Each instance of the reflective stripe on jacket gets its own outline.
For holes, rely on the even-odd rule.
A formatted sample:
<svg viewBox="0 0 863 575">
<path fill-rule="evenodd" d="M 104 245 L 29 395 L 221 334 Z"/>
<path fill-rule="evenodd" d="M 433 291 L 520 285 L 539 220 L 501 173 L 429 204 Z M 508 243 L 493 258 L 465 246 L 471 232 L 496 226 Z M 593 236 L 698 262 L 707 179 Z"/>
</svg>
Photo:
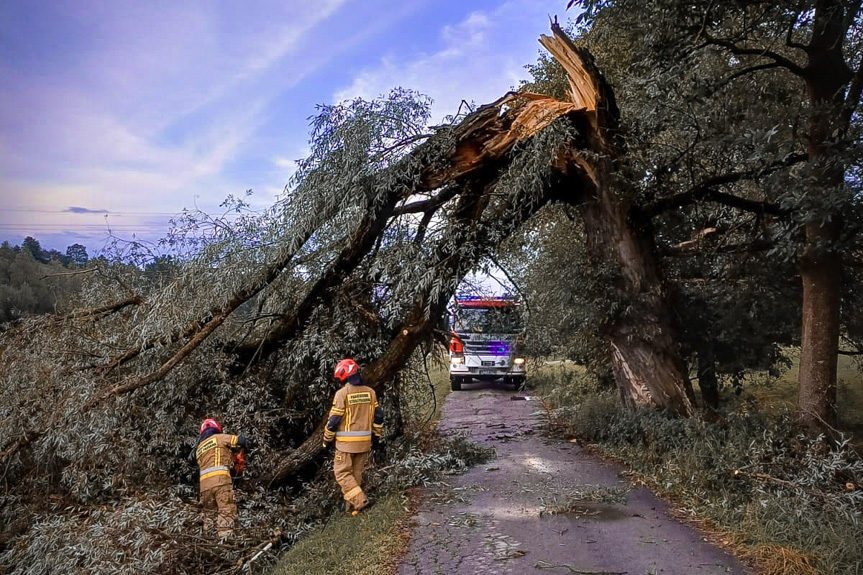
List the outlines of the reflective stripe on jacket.
<svg viewBox="0 0 863 575">
<path fill-rule="evenodd" d="M 200 486 L 202 491 L 220 485 L 231 483 L 230 469 L 232 458 L 231 453 L 232 449 L 238 449 L 245 445 L 245 440 L 240 436 L 220 433 L 216 433 L 199 441 L 196 451 L 196 456 L 200 472 Z"/>
<path fill-rule="evenodd" d="M 368 386 L 347 384 L 336 392 L 331 409 L 329 413 L 330 419 L 324 433 L 324 440 L 328 442 L 335 439 L 337 450 L 349 453 L 361 453 L 370 450 L 373 430 L 378 436 L 382 427 L 382 422 L 378 423 L 375 419 L 381 419 L 380 410 L 375 391 Z"/>
</svg>

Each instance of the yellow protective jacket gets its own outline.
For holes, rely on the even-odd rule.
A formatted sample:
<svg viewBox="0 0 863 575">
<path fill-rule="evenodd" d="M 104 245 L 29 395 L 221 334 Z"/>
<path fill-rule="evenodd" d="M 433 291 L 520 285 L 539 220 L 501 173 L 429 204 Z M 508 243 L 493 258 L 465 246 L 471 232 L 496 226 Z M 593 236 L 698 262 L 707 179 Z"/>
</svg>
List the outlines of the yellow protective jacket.
<svg viewBox="0 0 863 575">
<path fill-rule="evenodd" d="M 324 435 L 324 442 L 336 441 L 336 449 L 348 453 L 361 453 L 371 450 L 372 434 L 380 437 L 383 431 L 383 420 L 382 411 L 379 407 L 375 391 L 370 387 L 363 385 L 355 385 L 348 383 L 336 392 Z"/>
<path fill-rule="evenodd" d="M 196 457 L 200 472 L 200 488 L 202 492 L 213 487 L 232 483 L 230 472 L 232 463 L 232 451 L 245 447 L 245 439 L 241 436 L 219 433 L 201 437 L 196 450 Z"/>
</svg>

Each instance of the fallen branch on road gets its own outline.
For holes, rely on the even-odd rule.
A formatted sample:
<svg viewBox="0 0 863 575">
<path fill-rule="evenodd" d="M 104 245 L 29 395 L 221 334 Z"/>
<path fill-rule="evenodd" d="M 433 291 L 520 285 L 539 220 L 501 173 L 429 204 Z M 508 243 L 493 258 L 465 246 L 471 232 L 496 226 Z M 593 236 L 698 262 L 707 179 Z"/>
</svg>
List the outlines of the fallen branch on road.
<svg viewBox="0 0 863 575">
<path fill-rule="evenodd" d="M 567 564 L 554 564 L 543 561 L 539 561 L 533 566 L 538 569 L 544 569 L 565 568 L 571 573 L 579 575 L 626 575 L 626 571 L 621 572 L 613 571 L 601 571 L 577 569 Z"/>
</svg>

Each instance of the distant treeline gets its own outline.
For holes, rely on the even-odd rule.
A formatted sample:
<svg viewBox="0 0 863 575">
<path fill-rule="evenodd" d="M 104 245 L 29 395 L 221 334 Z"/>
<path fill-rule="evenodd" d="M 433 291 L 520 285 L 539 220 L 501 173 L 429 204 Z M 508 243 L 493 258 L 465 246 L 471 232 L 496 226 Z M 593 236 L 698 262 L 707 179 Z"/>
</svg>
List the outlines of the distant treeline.
<svg viewBox="0 0 863 575">
<path fill-rule="evenodd" d="M 11 246 L 8 241 L 0 244 L 0 323 L 5 323 L 27 316 L 62 311 L 68 306 L 75 295 L 80 289 L 80 280 L 78 276 L 66 273 L 73 269 L 85 266 L 89 259 L 85 246 L 76 243 L 68 247 L 65 254 L 55 250 L 44 250 L 35 238 L 27 236 L 20 246 Z"/>
</svg>

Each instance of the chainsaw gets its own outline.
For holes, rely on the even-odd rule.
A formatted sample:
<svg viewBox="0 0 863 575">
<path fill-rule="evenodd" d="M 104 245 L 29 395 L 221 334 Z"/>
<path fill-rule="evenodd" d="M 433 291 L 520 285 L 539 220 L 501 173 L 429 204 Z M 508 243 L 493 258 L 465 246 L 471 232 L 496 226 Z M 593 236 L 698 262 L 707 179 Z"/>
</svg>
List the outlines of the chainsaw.
<svg viewBox="0 0 863 575">
<path fill-rule="evenodd" d="M 242 477 L 245 467 L 245 450 L 241 449 L 237 451 L 232 453 L 232 465 L 230 473 L 233 478 L 238 478 Z"/>
</svg>

